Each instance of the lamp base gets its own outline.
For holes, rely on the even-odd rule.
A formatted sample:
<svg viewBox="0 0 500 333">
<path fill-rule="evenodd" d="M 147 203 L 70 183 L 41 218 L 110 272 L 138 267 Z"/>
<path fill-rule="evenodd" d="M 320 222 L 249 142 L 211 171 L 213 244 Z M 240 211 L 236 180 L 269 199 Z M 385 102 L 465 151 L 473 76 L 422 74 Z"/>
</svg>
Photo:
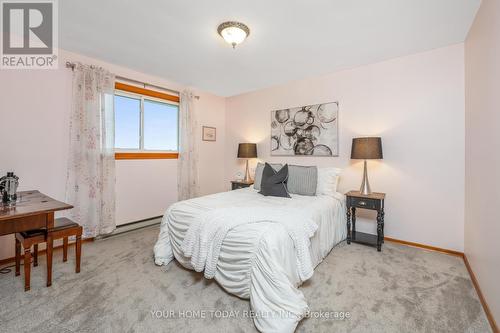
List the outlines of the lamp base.
<svg viewBox="0 0 500 333">
<path fill-rule="evenodd" d="M 364 160 L 364 167 L 363 178 L 362 183 L 360 189 L 360 193 L 363 195 L 369 195 L 372 193 L 369 182 L 367 172 L 367 162 L 368 161 Z"/>
<path fill-rule="evenodd" d="M 245 177 L 243 181 L 247 183 L 250 183 L 252 181 L 249 170 L 249 162 L 247 158 L 246 162 L 246 166 Z"/>
</svg>

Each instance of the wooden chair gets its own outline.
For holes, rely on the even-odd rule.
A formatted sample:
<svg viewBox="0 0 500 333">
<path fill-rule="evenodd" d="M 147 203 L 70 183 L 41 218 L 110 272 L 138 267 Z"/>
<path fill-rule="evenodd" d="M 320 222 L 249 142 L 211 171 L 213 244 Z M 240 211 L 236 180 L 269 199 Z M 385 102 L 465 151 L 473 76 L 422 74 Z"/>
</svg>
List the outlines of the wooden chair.
<svg viewBox="0 0 500 333">
<path fill-rule="evenodd" d="M 59 239 L 63 238 L 63 262 L 67 262 L 68 242 L 68 237 L 75 236 L 76 238 L 75 246 L 76 258 L 75 272 L 80 273 L 81 251 L 81 245 L 82 227 L 76 223 L 67 218 L 59 218 L 54 221 L 54 227 L 48 230 L 44 229 L 35 230 L 24 232 L 16 233 L 16 251 L 15 255 L 16 263 L 16 268 L 15 275 L 20 276 L 21 244 L 24 249 L 24 262 L 25 284 L 25 291 L 30 290 L 31 251 L 31 246 L 34 246 L 33 257 L 33 262 L 34 266 L 38 266 L 38 244 L 45 242 L 47 247 L 47 263 L 48 267 L 52 267 L 52 263 L 53 241 Z M 47 272 L 47 287 L 51 286 L 52 276 L 52 272 L 50 268 Z"/>
</svg>

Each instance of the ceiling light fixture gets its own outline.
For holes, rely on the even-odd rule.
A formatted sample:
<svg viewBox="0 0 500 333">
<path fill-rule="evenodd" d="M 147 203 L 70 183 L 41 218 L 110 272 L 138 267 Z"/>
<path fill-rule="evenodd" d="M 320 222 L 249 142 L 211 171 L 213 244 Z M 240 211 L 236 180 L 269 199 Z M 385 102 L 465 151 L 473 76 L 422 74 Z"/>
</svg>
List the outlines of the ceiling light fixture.
<svg viewBox="0 0 500 333">
<path fill-rule="evenodd" d="M 250 33 L 250 29 L 244 24 L 239 22 L 233 21 L 229 21 L 223 23 L 218 26 L 217 30 L 219 34 L 225 41 L 233 46 L 233 49 L 239 44 L 243 42 L 247 38 Z"/>
</svg>

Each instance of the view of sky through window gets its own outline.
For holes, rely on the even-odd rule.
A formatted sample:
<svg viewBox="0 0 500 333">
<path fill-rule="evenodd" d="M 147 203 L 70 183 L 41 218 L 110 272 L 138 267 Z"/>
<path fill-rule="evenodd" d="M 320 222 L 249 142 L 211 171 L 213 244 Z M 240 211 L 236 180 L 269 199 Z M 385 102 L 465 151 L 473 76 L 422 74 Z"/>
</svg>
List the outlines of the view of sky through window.
<svg viewBox="0 0 500 333">
<path fill-rule="evenodd" d="M 114 99 L 115 119 L 115 147 L 122 149 L 140 149 L 140 113 L 141 109 L 140 107 L 141 101 L 138 99 L 117 95 L 116 94 Z"/>
<path fill-rule="evenodd" d="M 143 122 L 142 126 L 143 140 L 143 145 L 141 148 L 141 97 L 135 97 L 119 95 L 115 95 L 114 99 L 115 119 L 115 147 L 119 149 L 140 150 L 178 151 L 178 106 L 158 101 L 145 98 L 143 100 Z"/>
<path fill-rule="evenodd" d="M 164 150 L 177 151 L 177 147 L 178 135 L 177 131 L 178 127 L 178 110 L 177 106 L 148 100 L 144 100 L 144 149 L 149 150 Z"/>
</svg>

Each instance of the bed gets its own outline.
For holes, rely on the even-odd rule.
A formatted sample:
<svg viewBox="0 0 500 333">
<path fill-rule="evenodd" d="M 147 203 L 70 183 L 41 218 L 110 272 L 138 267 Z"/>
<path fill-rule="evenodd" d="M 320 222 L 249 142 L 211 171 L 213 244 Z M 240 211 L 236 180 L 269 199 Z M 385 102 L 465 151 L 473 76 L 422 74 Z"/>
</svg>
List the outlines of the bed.
<svg viewBox="0 0 500 333">
<path fill-rule="evenodd" d="M 267 197 L 260 194 L 252 187 L 224 192 L 179 202 L 169 207 L 162 220 L 159 237 L 154 249 L 156 265 L 166 265 L 175 258 L 184 267 L 199 271 L 204 270 L 206 277 L 213 278 L 228 292 L 244 299 L 249 299 L 255 325 L 260 332 L 293 332 L 299 322 L 306 314 L 308 310 L 306 299 L 298 287 L 313 274 L 303 267 L 310 265 L 313 269 L 325 258 L 334 246 L 346 238 L 345 213 L 345 205 L 344 196 L 339 193 L 328 195 L 304 196 L 291 194 L 291 198 Z M 223 218 L 237 220 L 241 222 L 227 225 L 225 231 L 217 236 L 220 246 L 209 246 L 201 240 L 210 231 L 202 230 L 193 237 L 193 230 L 209 225 L 213 225 Z M 301 247 L 296 239 L 292 236 L 301 232 L 291 232 L 290 225 L 301 225 L 302 221 L 308 221 L 304 232 L 307 236 L 306 251 L 298 251 Z M 201 266 L 199 261 L 200 253 L 205 254 L 205 261 Z M 198 243 L 191 243 L 191 247 L 187 247 L 188 240 L 198 239 Z M 299 258 L 305 254 L 308 258 Z"/>
</svg>

